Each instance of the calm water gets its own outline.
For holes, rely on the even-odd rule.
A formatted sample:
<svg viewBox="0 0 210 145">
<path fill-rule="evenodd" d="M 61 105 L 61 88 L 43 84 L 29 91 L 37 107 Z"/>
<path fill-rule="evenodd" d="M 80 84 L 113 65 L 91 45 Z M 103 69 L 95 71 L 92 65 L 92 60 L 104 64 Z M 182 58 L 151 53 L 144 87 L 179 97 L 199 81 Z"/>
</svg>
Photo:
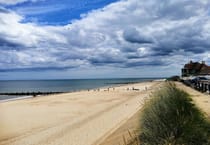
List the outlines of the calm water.
<svg viewBox="0 0 210 145">
<path fill-rule="evenodd" d="M 150 80 L 154 80 L 155 79 L 137 78 L 131 78 L 133 79 L 127 78 L 128 79 L 123 78 L 125 79 L 79 79 L 59 80 L 27 80 L 22 81 L 18 80 L 19 81 L 0 81 L 0 92 L 3 93 L 22 92 L 39 92 L 37 91 L 44 92 L 68 92 L 80 90 L 97 88 L 100 87 L 109 86 L 119 84 L 123 84 L 135 82 L 141 82 Z M 3 100 L 12 98 L 16 98 L 18 96 L 6 96 L 0 95 L 0 100 Z"/>
</svg>

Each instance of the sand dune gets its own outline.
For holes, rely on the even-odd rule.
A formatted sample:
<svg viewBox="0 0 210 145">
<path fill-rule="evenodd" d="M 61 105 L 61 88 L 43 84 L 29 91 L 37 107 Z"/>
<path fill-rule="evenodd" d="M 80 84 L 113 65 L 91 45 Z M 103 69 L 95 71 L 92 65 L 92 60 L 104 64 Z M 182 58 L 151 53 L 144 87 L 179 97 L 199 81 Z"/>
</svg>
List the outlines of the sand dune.
<svg viewBox="0 0 210 145">
<path fill-rule="evenodd" d="M 191 88 L 192 87 L 185 86 L 184 84 L 177 82 L 176 84 L 178 88 L 179 88 L 185 91 L 191 95 L 194 102 L 207 116 L 210 120 L 210 94 L 204 93 L 202 93 L 196 90 Z"/>
<path fill-rule="evenodd" d="M 111 133 L 130 118 L 134 114 L 138 111 L 144 101 L 149 95 L 149 94 L 159 82 L 148 82 L 146 83 L 142 83 L 126 85 L 108 89 L 104 88 L 99 91 L 96 90 L 86 91 L 41 97 L 0 103 L 0 145 L 85 145 L 98 144 Z M 130 90 L 134 87 L 137 90 Z"/>
</svg>

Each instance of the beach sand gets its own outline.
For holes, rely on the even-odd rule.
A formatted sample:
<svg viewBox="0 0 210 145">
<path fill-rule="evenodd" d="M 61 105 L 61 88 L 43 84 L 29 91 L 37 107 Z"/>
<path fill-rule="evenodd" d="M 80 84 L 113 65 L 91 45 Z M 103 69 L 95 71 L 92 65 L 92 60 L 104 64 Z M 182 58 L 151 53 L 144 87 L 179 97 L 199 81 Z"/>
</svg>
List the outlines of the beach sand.
<svg viewBox="0 0 210 145">
<path fill-rule="evenodd" d="M 176 86 L 181 89 L 185 91 L 191 95 L 191 97 L 196 105 L 198 107 L 204 112 L 209 119 L 210 121 L 210 95 L 206 93 L 202 93 L 194 89 L 183 84 L 179 82 L 176 82 Z"/>
<path fill-rule="evenodd" d="M 115 131 L 108 136 L 100 145 L 125 145 L 124 141 L 125 139 L 127 143 L 128 142 L 138 135 L 139 131 L 139 122 L 141 113 L 141 109 L 139 109 L 139 111 L 128 120 Z M 190 94 L 193 100 L 193 101 L 196 105 L 198 107 L 204 112 L 209 119 L 210 121 L 210 95 L 205 93 L 202 93 L 182 84 L 183 83 L 176 82 L 176 85 L 178 88 L 183 90 Z M 132 138 L 131 136 L 132 134 Z"/>
<path fill-rule="evenodd" d="M 100 145 L 125 145 L 125 142 L 128 143 L 131 141 L 139 134 L 140 130 L 140 118 L 142 110 L 141 109 L 136 113 L 122 125 L 115 131 L 113 133 L 109 134 L 110 135 L 99 144 Z"/>
<path fill-rule="evenodd" d="M 149 96 L 149 94 L 162 82 L 143 82 L 145 83 L 132 84 L 119 86 L 114 89 L 110 88 L 111 89 L 104 88 L 99 90 L 82 91 L 78 92 L 46 96 L 0 103 L 0 145 L 86 145 L 99 144 L 108 136 L 123 124 L 137 112 L 142 107 L 143 103 Z M 131 90 L 134 86 L 135 90 Z"/>
</svg>

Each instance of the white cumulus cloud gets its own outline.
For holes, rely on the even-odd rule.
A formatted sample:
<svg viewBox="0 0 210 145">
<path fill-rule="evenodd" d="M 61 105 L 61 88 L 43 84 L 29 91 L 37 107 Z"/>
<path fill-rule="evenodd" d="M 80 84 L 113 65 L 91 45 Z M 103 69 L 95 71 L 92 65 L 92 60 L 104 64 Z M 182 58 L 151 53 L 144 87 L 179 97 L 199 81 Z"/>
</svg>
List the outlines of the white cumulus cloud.
<svg viewBox="0 0 210 145">
<path fill-rule="evenodd" d="M 210 25 L 209 8 L 208 9 L 209 1 L 191 0 L 156 0 L 158 1 L 150 0 L 146 1 L 140 0 L 121 0 L 121 1 L 113 3 L 105 7 L 82 15 L 82 19 L 72 21 L 71 24 L 63 26 L 44 26 L 34 23 L 23 23 L 24 17 L 19 15 L 15 12 L 10 10 L 0 9 L 0 41 L 1 51 L 0 58 L 7 56 L 8 60 L 0 59 L 0 66 L 6 70 L 15 69 L 25 69 L 48 68 L 52 69 L 63 68 L 67 69 L 69 68 L 103 66 L 124 68 L 141 68 L 145 66 L 159 66 L 163 67 L 176 65 L 176 67 L 180 66 L 189 59 L 201 60 L 204 55 L 207 60 L 210 49 L 210 33 L 209 29 Z M 0 3 L 9 4 L 13 4 L 24 1 L 11 1 L 0 1 Z M 172 62 L 170 58 L 175 58 Z"/>
</svg>

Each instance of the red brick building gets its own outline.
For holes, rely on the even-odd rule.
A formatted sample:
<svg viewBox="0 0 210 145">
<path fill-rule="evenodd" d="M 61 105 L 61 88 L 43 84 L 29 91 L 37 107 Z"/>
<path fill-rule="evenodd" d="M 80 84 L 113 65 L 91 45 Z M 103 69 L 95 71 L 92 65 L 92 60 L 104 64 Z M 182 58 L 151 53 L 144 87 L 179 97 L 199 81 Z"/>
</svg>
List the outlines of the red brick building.
<svg viewBox="0 0 210 145">
<path fill-rule="evenodd" d="M 190 61 L 189 63 L 184 65 L 184 68 L 182 68 L 182 76 L 185 77 L 189 76 L 204 75 L 210 75 L 210 66 L 208 66 L 203 60 L 201 63 L 197 62 L 194 62 Z"/>
</svg>

